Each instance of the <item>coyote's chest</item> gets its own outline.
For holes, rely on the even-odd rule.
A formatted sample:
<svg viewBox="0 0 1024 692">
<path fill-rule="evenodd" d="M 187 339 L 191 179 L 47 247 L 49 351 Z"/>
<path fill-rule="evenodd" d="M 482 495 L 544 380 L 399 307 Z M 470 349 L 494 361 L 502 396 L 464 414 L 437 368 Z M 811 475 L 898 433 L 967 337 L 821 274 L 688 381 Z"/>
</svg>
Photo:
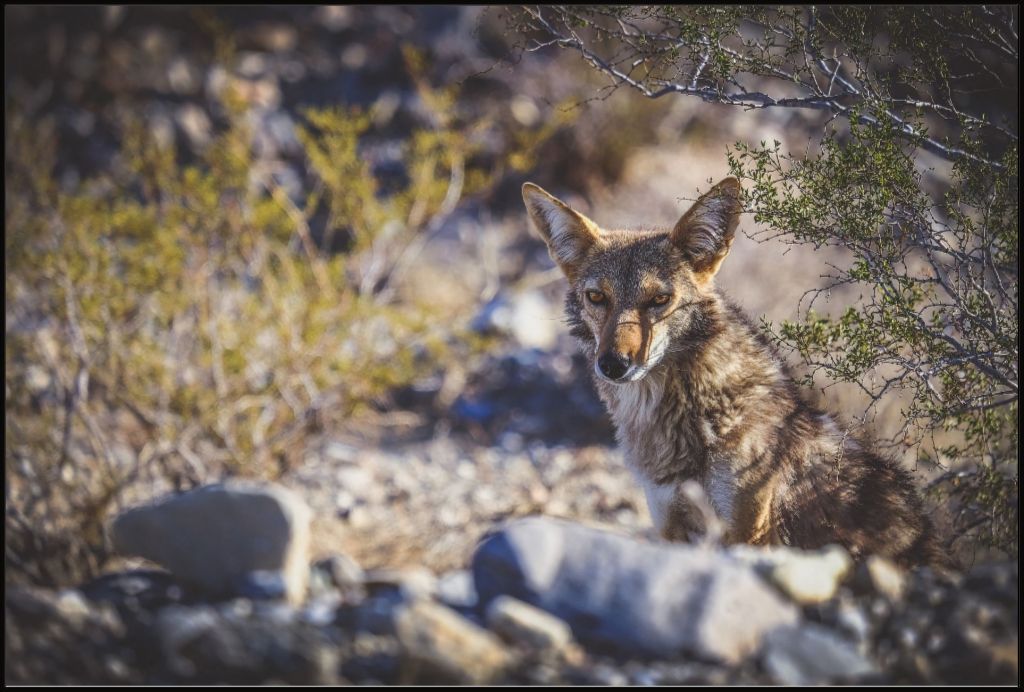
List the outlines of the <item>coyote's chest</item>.
<svg viewBox="0 0 1024 692">
<path fill-rule="evenodd" d="M 607 406 L 616 430 L 616 436 L 628 466 L 645 492 L 653 522 L 660 531 L 664 525 L 669 509 L 683 480 L 694 479 L 703 486 L 720 516 L 727 520 L 732 513 L 735 479 L 730 465 L 722 459 L 715 463 L 713 426 L 679 398 L 679 394 L 663 373 L 652 373 L 641 380 L 621 385 L 598 383 L 600 393 Z"/>
</svg>

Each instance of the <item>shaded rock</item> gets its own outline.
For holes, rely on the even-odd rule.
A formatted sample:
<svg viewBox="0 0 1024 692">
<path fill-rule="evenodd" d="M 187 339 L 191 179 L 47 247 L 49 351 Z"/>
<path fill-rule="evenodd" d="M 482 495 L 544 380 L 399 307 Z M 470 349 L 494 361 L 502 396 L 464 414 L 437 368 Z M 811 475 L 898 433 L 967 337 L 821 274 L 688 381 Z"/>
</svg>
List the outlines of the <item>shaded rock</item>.
<svg viewBox="0 0 1024 692">
<path fill-rule="evenodd" d="M 486 611 L 486 621 L 490 629 L 509 641 L 526 644 L 531 647 L 556 651 L 563 649 L 572 641 L 572 633 L 567 623 L 546 612 L 517 599 L 507 596 L 500 596 L 492 600 Z"/>
<path fill-rule="evenodd" d="M 108 602 L 131 611 L 152 611 L 164 606 L 181 602 L 185 596 L 184 590 L 171 573 L 159 570 L 138 569 L 102 575 L 78 587 L 84 596 L 92 601 Z"/>
<path fill-rule="evenodd" d="M 765 640 L 763 662 L 767 671 L 780 685 L 809 685 L 858 680 L 879 673 L 874 665 L 857 651 L 855 645 L 839 637 L 826 628 L 809 623 L 798 627 L 782 627 L 768 634 Z"/>
<path fill-rule="evenodd" d="M 877 619 L 879 630 L 873 652 L 882 666 L 897 682 L 916 684 L 997 684 L 1016 683 L 1019 678 L 1019 611 L 1016 593 L 1018 565 L 1014 562 L 990 564 L 977 568 L 966 578 L 938 573 L 926 568 L 905 573 L 906 585 L 902 600 L 894 601 L 880 595 L 870 596 L 873 607 L 883 604 L 891 613 L 888 617 Z"/>
<path fill-rule="evenodd" d="M 227 484 L 208 486 L 124 512 L 114 520 L 111 532 L 115 548 L 120 554 L 141 556 L 164 566 L 178 577 L 215 596 L 225 596 L 235 592 L 252 571 L 266 570 L 280 573 L 287 598 L 294 603 L 303 599 L 308 578 L 309 527 L 312 513 L 302 500 L 282 487 L 245 482 L 232 482 Z"/>
<path fill-rule="evenodd" d="M 421 669 L 416 677 L 417 682 L 485 683 L 496 678 L 510 662 L 510 657 L 501 641 L 491 633 L 467 620 L 445 606 L 425 600 L 418 600 L 398 608 L 395 615 L 395 632 L 402 648 L 404 659 Z"/>
<path fill-rule="evenodd" d="M 137 675 L 135 655 L 125 639 L 126 629 L 124 622 L 110 604 L 91 603 L 77 590 L 52 591 L 33 587 L 11 587 L 5 590 L 5 682 L 16 684 L 124 684 Z"/>
<path fill-rule="evenodd" d="M 405 602 L 397 591 L 388 594 L 368 597 L 356 607 L 343 607 L 340 611 L 341 620 L 355 631 L 378 636 L 393 635 L 395 624 L 394 617 L 396 610 Z"/>
<path fill-rule="evenodd" d="M 292 684 L 329 684 L 337 682 L 338 660 L 334 645 L 320 629 L 297 618 L 284 622 L 278 617 L 261 615 L 260 611 L 245 607 L 243 600 L 237 609 L 234 602 L 222 612 L 208 606 L 193 607 L 171 606 L 160 611 L 156 624 L 163 664 L 174 682 L 252 684 L 276 681 Z"/>
<path fill-rule="evenodd" d="M 398 677 L 401 660 L 401 652 L 399 642 L 393 636 L 379 636 L 361 633 L 356 635 L 347 649 L 341 669 L 346 679 L 369 684 L 394 684 L 399 682 Z"/>
<path fill-rule="evenodd" d="M 567 622 L 580 642 L 623 655 L 674 657 L 683 651 L 718 660 L 736 663 L 757 650 L 765 633 L 778 626 L 797 623 L 798 612 L 758 578 L 750 567 L 721 554 L 685 545 L 644 543 L 622 536 L 545 517 L 515 521 L 481 543 L 473 558 L 473 573 L 481 603 L 485 606 L 503 593 L 546 610 Z"/>
</svg>

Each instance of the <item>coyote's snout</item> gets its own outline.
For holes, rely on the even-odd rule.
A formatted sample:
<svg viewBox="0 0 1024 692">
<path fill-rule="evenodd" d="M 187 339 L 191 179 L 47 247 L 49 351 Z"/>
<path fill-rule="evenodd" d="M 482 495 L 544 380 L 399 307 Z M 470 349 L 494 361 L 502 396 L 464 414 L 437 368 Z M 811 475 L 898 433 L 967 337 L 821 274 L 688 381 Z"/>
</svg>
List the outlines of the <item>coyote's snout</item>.
<svg viewBox="0 0 1024 692">
<path fill-rule="evenodd" d="M 741 210 L 739 182 L 728 177 L 699 199 L 670 230 L 606 230 L 535 185 L 523 185 L 523 197 L 530 216 L 570 283 L 565 306 L 571 330 L 592 362 L 597 390 L 608 408 L 627 461 L 645 491 L 653 521 L 666 539 L 683 540 L 703 530 L 702 518 L 679 489 L 685 480 L 698 481 L 727 527 L 728 542 L 783 543 L 812 549 L 836 541 L 857 557 L 869 553 L 889 555 L 902 564 L 949 563 L 939 550 L 910 476 L 893 461 L 873 453 L 841 431 L 831 417 L 807 404 L 770 344 L 715 287 L 713 279 L 732 245 Z"/>
</svg>

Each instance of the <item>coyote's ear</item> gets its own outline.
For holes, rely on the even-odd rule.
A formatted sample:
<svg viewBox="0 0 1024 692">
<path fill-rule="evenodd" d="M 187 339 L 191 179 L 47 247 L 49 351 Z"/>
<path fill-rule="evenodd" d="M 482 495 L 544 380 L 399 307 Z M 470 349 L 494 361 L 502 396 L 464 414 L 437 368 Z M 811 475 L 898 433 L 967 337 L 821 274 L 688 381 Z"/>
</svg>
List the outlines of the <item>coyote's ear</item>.
<svg viewBox="0 0 1024 692">
<path fill-rule="evenodd" d="M 547 244 L 549 253 L 570 280 L 575 280 L 579 262 L 591 247 L 600 242 L 600 230 L 592 221 L 548 193 L 538 186 L 527 182 L 522 188 L 523 199 L 532 221 Z"/>
<path fill-rule="evenodd" d="M 728 177 L 698 199 L 677 223 L 670 235 L 671 242 L 683 251 L 702 282 L 707 282 L 716 274 L 733 241 L 741 210 L 739 181 L 733 177 Z"/>
</svg>

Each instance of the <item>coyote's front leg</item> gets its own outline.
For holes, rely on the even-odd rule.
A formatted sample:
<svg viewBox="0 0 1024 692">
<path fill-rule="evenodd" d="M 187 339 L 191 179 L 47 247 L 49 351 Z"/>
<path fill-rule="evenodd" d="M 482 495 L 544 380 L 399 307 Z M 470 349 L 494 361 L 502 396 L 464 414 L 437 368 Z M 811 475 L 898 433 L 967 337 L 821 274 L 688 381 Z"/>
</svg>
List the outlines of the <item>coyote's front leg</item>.
<svg viewBox="0 0 1024 692">
<path fill-rule="evenodd" d="M 690 542 L 705 534 L 707 529 L 707 523 L 702 511 L 683 490 L 682 485 L 673 486 L 673 492 L 667 503 L 661 509 L 661 517 L 654 517 L 654 510 L 652 506 L 652 518 L 660 533 L 663 538 L 670 541 Z"/>
</svg>

